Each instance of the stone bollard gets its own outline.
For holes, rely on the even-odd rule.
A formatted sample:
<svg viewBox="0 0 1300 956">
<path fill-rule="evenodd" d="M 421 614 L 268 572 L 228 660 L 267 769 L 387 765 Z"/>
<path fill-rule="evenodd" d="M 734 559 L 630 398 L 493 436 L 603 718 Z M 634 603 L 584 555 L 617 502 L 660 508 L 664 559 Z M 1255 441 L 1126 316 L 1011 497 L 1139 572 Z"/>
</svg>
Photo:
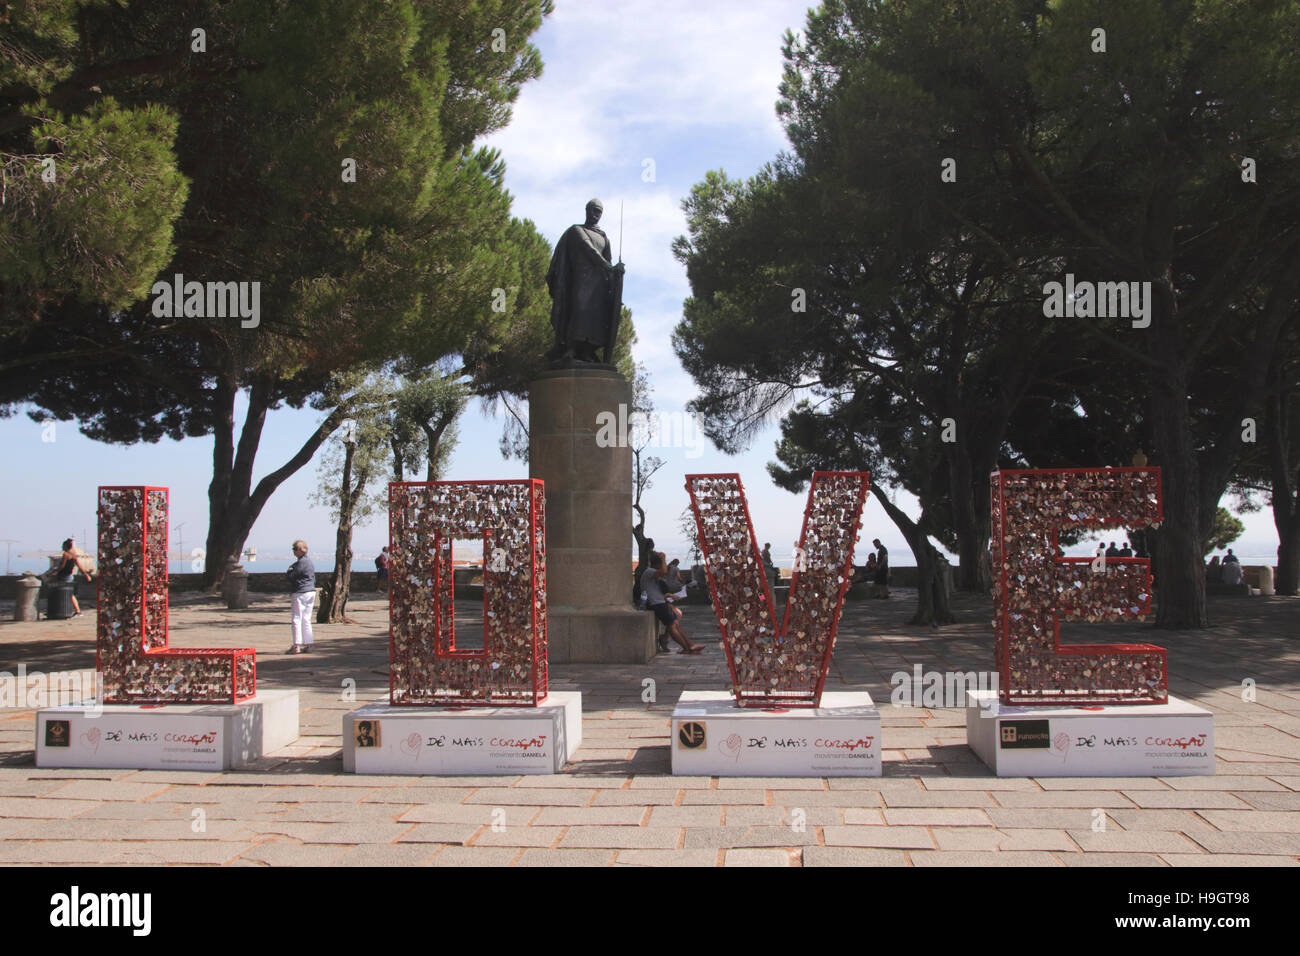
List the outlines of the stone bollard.
<svg viewBox="0 0 1300 956">
<path fill-rule="evenodd" d="M 16 599 L 13 620 L 18 621 L 36 621 L 38 617 L 37 601 L 42 581 L 31 571 L 25 571 L 21 577 L 15 582 L 16 592 Z"/>
<path fill-rule="evenodd" d="M 1270 596 L 1275 594 L 1275 590 L 1273 573 L 1273 569 L 1271 565 L 1265 565 L 1260 568 L 1259 576 L 1260 594 Z"/>
<path fill-rule="evenodd" d="M 247 590 L 248 573 L 238 564 L 233 564 L 227 568 L 223 580 L 221 593 L 228 609 L 243 609 L 249 606 L 250 600 Z"/>
<path fill-rule="evenodd" d="M 332 580 L 325 585 L 315 587 L 314 615 L 317 624 L 329 624 L 329 607 L 332 602 L 333 590 Z"/>
</svg>

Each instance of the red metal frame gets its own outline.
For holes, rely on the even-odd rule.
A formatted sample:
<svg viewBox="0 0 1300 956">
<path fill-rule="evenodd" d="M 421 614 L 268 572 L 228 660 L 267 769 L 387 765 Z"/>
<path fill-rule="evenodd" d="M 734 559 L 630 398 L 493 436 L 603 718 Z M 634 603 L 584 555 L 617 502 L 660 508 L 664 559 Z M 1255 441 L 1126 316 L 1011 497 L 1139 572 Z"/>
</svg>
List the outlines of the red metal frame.
<svg viewBox="0 0 1300 956">
<path fill-rule="evenodd" d="M 390 559 L 390 703 L 411 706 L 538 706 L 548 694 L 545 575 L 545 484 L 539 479 L 389 483 Z M 483 649 L 459 650 L 455 648 L 453 541 L 481 537 L 484 543 Z M 491 562 L 493 546 L 501 546 L 507 555 L 507 569 L 493 572 Z M 528 584 L 514 580 L 522 571 Z"/>
<path fill-rule="evenodd" d="M 794 570 L 784 615 L 778 629 L 770 582 L 762 568 L 761 556 L 740 475 L 733 473 L 686 475 L 686 483 L 713 602 L 719 625 L 738 707 L 819 707 L 845 595 L 851 583 L 853 550 L 869 485 L 869 473 L 817 471 L 810 485 L 798 547 L 807 555 L 808 535 L 814 508 L 821 503 L 843 516 L 837 527 L 819 521 L 811 527 L 817 539 L 838 531 L 841 541 L 831 541 L 832 559 L 815 571 L 810 557 L 807 571 Z M 702 512 L 723 515 L 711 493 L 720 490 L 725 498 L 732 488 L 717 489 L 718 482 L 733 483 L 745 524 L 747 552 L 725 546 L 723 528 L 711 529 Z M 762 593 L 763 605 L 746 621 L 750 604 L 745 591 Z M 771 626 L 771 638 L 764 635 L 766 620 Z"/>
<path fill-rule="evenodd" d="M 98 548 L 96 669 L 102 676 L 105 703 L 166 704 L 235 703 L 252 698 L 256 692 L 256 661 L 254 648 L 172 648 L 169 644 L 169 605 L 167 557 L 169 489 L 155 486 L 101 486 L 98 490 Z M 137 507 L 139 516 L 139 541 L 130 525 L 119 525 L 124 517 L 133 521 Z M 133 580 L 136 561 L 140 566 L 138 584 Z M 151 548 L 151 520 L 154 525 L 152 536 L 159 551 Z M 119 533 L 130 530 L 130 538 L 122 540 Z"/>
<path fill-rule="evenodd" d="M 998 572 L 994 590 L 996 655 L 1003 704 L 1055 706 L 1164 703 L 1168 698 L 1167 651 L 1151 644 L 1060 644 L 1060 617 L 1114 620 L 1143 617 L 1151 608 L 1150 560 L 1143 558 L 1107 558 L 1104 574 L 1082 571 L 1096 559 L 1057 557 L 1059 531 L 1068 526 L 1091 530 L 1159 524 L 1163 519 L 1161 469 L 1129 467 L 1007 470 L 991 474 L 994 564 Z M 1008 520 L 1011 509 L 1019 509 L 1018 521 Z"/>
</svg>

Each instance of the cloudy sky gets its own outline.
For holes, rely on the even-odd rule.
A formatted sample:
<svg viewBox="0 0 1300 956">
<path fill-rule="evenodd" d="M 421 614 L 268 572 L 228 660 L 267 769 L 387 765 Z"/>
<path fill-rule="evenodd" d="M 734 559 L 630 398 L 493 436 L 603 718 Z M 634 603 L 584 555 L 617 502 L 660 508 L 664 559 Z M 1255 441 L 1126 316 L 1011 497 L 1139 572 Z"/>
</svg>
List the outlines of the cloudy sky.
<svg viewBox="0 0 1300 956">
<path fill-rule="evenodd" d="M 686 230 L 679 202 L 711 168 L 749 177 L 787 145 L 775 114 L 783 33 L 802 26 L 808 3 L 789 0 L 729 0 L 725 2 L 561 0 L 534 39 L 546 64 L 543 76 L 522 90 L 510 126 L 487 141 L 502 150 L 516 215 L 530 219 L 552 243 L 570 224 L 582 220 L 585 201 L 598 196 L 606 208 L 602 224 L 617 246 L 620 203 L 623 211 L 623 258 L 627 265 L 624 301 L 632 309 L 639 339 L 634 355 L 649 371 L 658 411 L 679 414 L 696 390 L 672 353 L 670 335 L 689 290 L 682 267 L 671 256 L 670 242 Z M 52 437 L 23 415 L 0 422 L 0 442 L 11 460 L 0 478 L 0 539 L 12 539 L 10 567 L 44 569 L 44 564 L 18 555 L 56 547 L 65 536 L 94 535 L 95 487 L 102 484 L 153 484 L 171 487 L 172 549 L 200 547 L 206 528 L 206 492 L 211 473 L 211 438 L 123 448 L 90 442 L 71 423 L 58 425 Z M 663 449 L 655 452 L 667 461 L 646 497 L 649 532 L 664 549 L 687 558 L 677 519 L 687 502 L 682 479 L 687 472 L 739 472 L 746 487 L 759 541 L 771 541 L 777 559 L 788 554 L 798 532 L 804 499 L 775 488 L 765 474 L 777 436 L 774 426 L 758 436 L 745 454 L 728 458 L 715 450 Z M 306 537 L 319 567 L 332 563 L 333 528 L 327 512 L 309 501 L 319 481 L 314 461 L 274 494 L 249 539 L 265 560 L 287 558 L 293 538 Z M 526 465 L 502 460 L 497 445 L 502 423 L 476 404 L 465 415 L 448 479 L 525 478 Z M 282 465 L 317 425 L 316 412 L 283 410 L 269 414 L 254 480 Z M 877 503 L 867 502 L 863 541 L 880 536 L 898 564 L 912 564 L 908 549 Z M 1246 516 L 1248 531 L 1235 548 L 1242 556 L 1275 554 L 1276 538 L 1268 512 Z M 355 531 L 354 549 L 363 568 L 388 537 L 380 518 Z"/>
</svg>

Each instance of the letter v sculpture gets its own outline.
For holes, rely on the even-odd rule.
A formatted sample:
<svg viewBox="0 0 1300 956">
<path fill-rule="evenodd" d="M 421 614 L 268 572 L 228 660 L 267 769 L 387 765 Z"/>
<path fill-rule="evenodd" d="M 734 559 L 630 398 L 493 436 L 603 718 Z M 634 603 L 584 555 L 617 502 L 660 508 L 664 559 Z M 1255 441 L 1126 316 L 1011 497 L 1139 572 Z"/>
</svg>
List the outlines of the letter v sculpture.
<svg viewBox="0 0 1300 956">
<path fill-rule="evenodd" d="M 812 477 L 784 620 L 778 630 L 771 591 L 752 526 L 743 487 L 738 474 L 687 475 L 686 483 L 713 602 L 723 639 L 738 707 L 819 707 L 844 597 L 851 583 L 853 550 L 869 485 L 868 472 L 817 472 Z"/>
</svg>

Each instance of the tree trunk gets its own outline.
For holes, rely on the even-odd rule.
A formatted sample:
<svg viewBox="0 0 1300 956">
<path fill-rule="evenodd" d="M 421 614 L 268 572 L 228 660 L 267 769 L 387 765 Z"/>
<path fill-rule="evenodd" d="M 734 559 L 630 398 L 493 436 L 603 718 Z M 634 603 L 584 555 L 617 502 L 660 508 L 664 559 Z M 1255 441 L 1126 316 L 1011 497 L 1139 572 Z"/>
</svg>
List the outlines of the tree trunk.
<svg viewBox="0 0 1300 956">
<path fill-rule="evenodd" d="M 1291 505 L 1292 513 L 1285 523 L 1278 523 L 1279 532 L 1278 565 L 1275 588 L 1278 595 L 1294 596 L 1300 593 L 1300 522 L 1295 513 L 1295 502 Z M 1275 522 L 1279 521 L 1276 512 L 1278 504 L 1275 498 Z"/>
<path fill-rule="evenodd" d="M 638 560 L 633 577 L 633 606 L 640 602 L 640 580 L 645 568 L 649 566 L 650 540 L 644 535 L 645 517 L 645 512 L 638 502 L 634 507 L 640 519 L 638 523 L 633 526 L 633 535 L 638 547 Z"/>
<path fill-rule="evenodd" d="M 944 585 L 942 564 L 937 551 L 931 544 L 919 525 L 887 499 L 881 490 L 873 482 L 871 489 L 890 518 L 906 539 L 917 563 L 918 575 L 918 608 L 908 624 L 931 624 L 936 625 L 953 623 L 954 619 Z"/>
<path fill-rule="evenodd" d="M 252 488 L 252 472 L 267 412 L 271 403 L 271 387 L 259 380 L 249 388 L 249 407 L 236 449 L 234 442 L 234 405 L 237 389 L 232 378 L 221 377 L 214 390 L 213 430 L 214 434 L 213 477 L 209 487 L 209 522 L 203 584 L 215 590 L 219 588 L 226 569 L 232 562 L 237 564 L 252 528 L 270 496 L 280 485 L 310 461 L 316 451 L 351 410 L 346 404 L 335 408 L 288 462 L 264 477 Z"/>
<path fill-rule="evenodd" d="M 213 475 L 209 488 L 209 519 L 204 560 L 204 585 L 215 590 L 219 587 L 227 563 L 231 532 L 226 519 L 234 452 L 234 405 L 236 390 L 232 382 L 225 377 L 219 377 L 214 389 L 213 408 Z"/>
<path fill-rule="evenodd" d="M 1290 449 L 1289 445 L 1290 425 L 1288 420 L 1290 393 L 1281 387 L 1279 375 L 1277 387 L 1267 403 L 1267 426 L 1273 519 L 1279 536 L 1277 577 L 1275 583 L 1276 594 L 1294 596 L 1300 589 L 1300 467 L 1293 478 L 1289 466 Z"/>
<path fill-rule="evenodd" d="M 438 480 L 438 454 L 441 438 L 446 430 L 454 420 L 455 416 L 451 416 L 439 419 L 436 425 L 431 426 L 427 423 L 420 424 L 426 435 L 427 445 L 427 456 L 426 481 L 432 482 Z"/>
<path fill-rule="evenodd" d="M 339 518 L 336 533 L 335 564 L 328 587 L 328 592 L 327 611 L 320 618 L 322 623 L 346 623 L 346 605 L 349 595 L 353 553 L 351 547 L 352 542 L 354 505 L 359 496 L 359 490 L 364 488 L 366 476 L 360 474 L 358 493 L 354 493 L 352 486 L 352 467 L 355 451 L 355 443 L 346 443 L 339 503 Z"/>
<path fill-rule="evenodd" d="M 1153 376 L 1151 402 L 1155 438 L 1158 445 L 1156 461 L 1161 467 L 1163 510 L 1164 519 L 1155 537 L 1154 572 L 1156 576 L 1155 591 L 1158 602 L 1156 626 L 1163 628 L 1200 628 L 1208 625 L 1202 543 L 1210 526 L 1205 522 L 1200 492 L 1199 465 L 1189 426 L 1188 391 L 1180 370 L 1167 365 Z"/>
<path fill-rule="evenodd" d="M 909 544 L 917 557 L 918 573 L 918 610 L 908 623 L 937 625 L 951 623 L 955 620 L 951 610 L 944 573 L 946 562 L 919 530 L 915 538 L 909 538 Z"/>
<path fill-rule="evenodd" d="M 947 454 L 954 528 L 957 537 L 959 562 L 957 587 L 963 591 L 982 592 L 986 590 L 982 572 L 982 557 L 989 538 L 988 498 L 987 479 L 983 484 L 983 496 L 986 506 L 981 510 L 977 496 L 978 491 L 974 479 L 974 465 L 968 453 L 968 443 L 959 432 L 957 440 Z"/>
<path fill-rule="evenodd" d="M 394 470 L 394 480 L 399 483 L 405 481 L 404 476 L 404 456 L 402 450 L 402 444 L 395 435 L 390 441 L 393 454 Z"/>
</svg>

